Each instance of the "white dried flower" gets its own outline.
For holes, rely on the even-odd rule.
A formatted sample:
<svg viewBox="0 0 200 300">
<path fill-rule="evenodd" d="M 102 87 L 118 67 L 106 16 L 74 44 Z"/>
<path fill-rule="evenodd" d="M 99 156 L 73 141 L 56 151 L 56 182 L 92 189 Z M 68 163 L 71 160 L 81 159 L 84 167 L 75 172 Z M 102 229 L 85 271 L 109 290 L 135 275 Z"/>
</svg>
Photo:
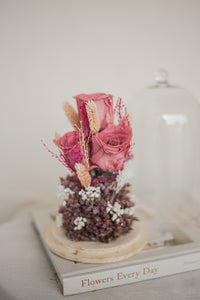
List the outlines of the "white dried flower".
<svg viewBox="0 0 200 300">
<path fill-rule="evenodd" d="M 112 204 L 108 201 L 107 203 L 106 212 L 110 214 L 112 216 L 111 220 L 113 221 L 117 220 L 116 221 L 118 224 L 120 219 L 118 218 L 124 213 L 124 209 L 122 209 L 120 204 L 117 202 L 114 203 L 114 205 L 110 205 Z"/>
<path fill-rule="evenodd" d="M 82 229 L 85 225 L 85 224 L 87 221 L 87 219 L 82 217 L 78 217 L 74 220 L 74 224 L 76 225 L 74 228 L 74 230 L 78 230 Z"/>
<path fill-rule="evenodd" d="M 112 221 L 115 221 L 118 217 L 118 215 L 117 214 L 113 214 L 112 219 Z"/>
<path fill-rule="evenodd" d="M 125 208 L 124 210 L 124 214 L 126 214 L 130 215 L 130 216 L 134 214 L 134 207 L 129 207 L 131 208 Z"/>
<path fill-rule="evenodd" d="M 60 212 L 56 217 L 56 223 L 57 227 L 62 227 L 63 223 L 63 216 Z"/>
<path fill-rule="evenodd" d="M 117 194 L 124 185 L 125 184 L 131 180 L 132 176 L 132 169 L 133 171 L 132 164 L 133 164 L 132 159 L 130 159 L 126 161 L 124 165 L 124 169 L 122 171 L 118 171 L 118 174 L 116 178 L 117 184 L 117 188 L 116 192 Z"/>
<path fill-rule="evenodd" d="M 86 200 L 94 202 L 93 201 L 100 198 L 101 194 L 101 192 L 100 187 L 88 186 L 90 187 L 87 187 L 84 191 L 83 189 L 79 191 L 79 194 L 84 201 Z"/>
<path fill-rule="evenodd" d="M 108 200 L 106 210 L 107 214 L 108 213 L 112 210 L 112 206 L 110 202 Z"/>
<path fill-rule="evenodd" d="M 134 211 L 134 207 L 133 207 L 122 209 L 120 204 L 117 202 L 114 203 L 114 205 L 110 205 L 112 204 L 108 201 L 107 203 L 106 212 L 111 215 L 111 220 L 114 221 L 116 220 L 116 223 L 119 223 L 120 219 L 120 217 L 124 214 L 128 214 L 129 216 L 133 215 Z"/>
<path fill-rule="evenodd" d="M 58 189 L 57 197 L 62 200 L 66 200 L 64 201 L 68 200 L 69 196 L 74 194 L 74 192 L 69 188 L 67 187 L 66 189 L 64 185 L 60 185 L 59 184 Z"/>
<path fill-rule="evenodd" d="M 82 200 L 85 200 L 83 201 L 87 200 L 87 195 L 85 191 L 85 189 L 84 191 L 83 189 L 79 191 L 79 195 L 81 196 Z"/>
<path fill-rule="evenodd" d="M 117 215 L 119 215 L 123 214 L 123 210 L 121 209 L 121 205 L 117 202 L 116 201 L 113 207 L 113 211 L 116 212 Z"/>
</svg>

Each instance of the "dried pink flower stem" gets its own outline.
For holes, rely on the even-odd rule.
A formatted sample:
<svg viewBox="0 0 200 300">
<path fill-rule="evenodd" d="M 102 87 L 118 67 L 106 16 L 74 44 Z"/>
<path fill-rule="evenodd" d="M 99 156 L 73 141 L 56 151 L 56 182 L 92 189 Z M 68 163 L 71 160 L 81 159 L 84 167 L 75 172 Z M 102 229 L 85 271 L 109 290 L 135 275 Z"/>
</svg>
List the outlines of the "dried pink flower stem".
<svg viewBox="0 0 200 300">
<path fill-rule="evenodd" d="M 47 147 L 46 142 L 45 144 L 43 140 L 41 140 L 41 141 L 43 145 L 51 155 L 52 157 L 58 159 L 59 162 L 62 163 L 63 166 L 68 167 L 66 164 L 66 163 L 62 154 L 61 152 L 60 155 L 61 156 L 59 156 Z"/>
<path fill-rule="evenodd" d="M 123 119 L 119 120 L 119 125 L 122 126 L 130 126 L 130 125 L 132 121 L 132 115 L 130 112 L 129 114 L 124 116 Z"/>
<path fill-rule="evenodd" d="M 128 117 L 127 109 L 123 102 L 121 98 L 118 98 L 118 99 L 115 106 L 114 111 L 114 116 L 116 120 L 117 120 L 119 125 L 123 125 L 127 126 L 126 124 L 129 122 Z"/>
</svg>

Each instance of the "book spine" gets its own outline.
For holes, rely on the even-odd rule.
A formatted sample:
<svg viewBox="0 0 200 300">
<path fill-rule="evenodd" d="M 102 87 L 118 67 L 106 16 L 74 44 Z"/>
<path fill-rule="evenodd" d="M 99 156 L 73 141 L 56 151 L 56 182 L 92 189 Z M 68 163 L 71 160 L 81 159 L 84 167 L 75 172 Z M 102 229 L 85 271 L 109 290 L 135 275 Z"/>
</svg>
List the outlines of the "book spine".
<svg viewBox="0 0 200 300">
<path fill-rule="evenodd" d="M 123 267 L 116 269 L 85 274 L 84 275 L 68 278 L 63 278 L 63 295 L 71 295 L 101 289 L 142 281 L 171 275 L 183 272 L 199 269 L 200 267 L 200 252 L 196 252 L 192 253 L 183 255 L 155 261 L 152 261 L 141 264 Z"/>
<path fill-rule="evenodd" d="M 37 227 L 36 226 L 34 222 L 33 224 L 32 224 L 35 231 L 36 235 L 40 240 L 41 244 L 43 248 L 51 268 L 57 283 L 62 293 L 64 294 L 63 287 L 62 283 L 59 278 L 56 270 L 53 264 L 49 255 L 48 249 L 47 248 L 44 242 L 44 241 L 41 236 L 40 232 L 39 232 Z"/>
</svg>

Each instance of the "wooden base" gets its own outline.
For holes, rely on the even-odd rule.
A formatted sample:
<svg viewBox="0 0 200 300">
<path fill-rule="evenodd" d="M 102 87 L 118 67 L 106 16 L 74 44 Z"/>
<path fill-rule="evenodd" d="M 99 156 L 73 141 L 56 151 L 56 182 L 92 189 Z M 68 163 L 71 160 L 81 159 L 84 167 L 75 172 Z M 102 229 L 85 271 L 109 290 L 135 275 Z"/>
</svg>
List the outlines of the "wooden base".
<svg viewBox="0 0 200 300">
<path fill-rule="evenodd" d="M 45 233 L 45 240 L 50 250 L 54 253 L 63 258 L 68 259 L 74 261 L 86 263 L 108 263 L 121 261 L 127 259 L 132 256 L 141 251 L 147 242 L 147 232 L 145 227 L 139 220 L 134 223 L 134 228 L 128 233 L 107 244 L 99 242 L 81 241 L 72 241 L 66 237 L 65 233 L 63 228 L 57 228 L 55 221 L 48 227 Z"/>
</svg>

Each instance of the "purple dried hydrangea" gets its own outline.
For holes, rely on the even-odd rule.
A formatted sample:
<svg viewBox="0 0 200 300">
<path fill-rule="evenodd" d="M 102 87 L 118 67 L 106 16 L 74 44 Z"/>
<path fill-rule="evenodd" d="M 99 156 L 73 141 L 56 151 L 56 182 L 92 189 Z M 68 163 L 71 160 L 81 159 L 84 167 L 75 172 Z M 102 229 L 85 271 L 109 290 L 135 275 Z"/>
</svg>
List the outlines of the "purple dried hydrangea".
<svg viewBox="0 0 200 300">
<path fill-rule="evenodd" d="M 129 193 L 130 193 L 129 188 L 130 184 L 125 184 L 116 194 L 117 187 L 116 174 L 103 173 L 99 171 L 97 171 L 93 174 L 92 187 L 87 190 L 81 187 L 79 181 L 75 175 L 69 175 L 65 178 L 60 178 L 61 183 L 65 188 L 69 188 L 74 192 L 73 195 L 69 195 L 67 199 L 60 208 L 59 211 L 63 216 L 63 226 L 65 230 L 66 236 L 72 240 L 79 241 L 97 241 L 107 243 L 130 231 L 133 221 L 138 219 L 132 214 L 134 203 L 130 200 Z"/>
</svg>

